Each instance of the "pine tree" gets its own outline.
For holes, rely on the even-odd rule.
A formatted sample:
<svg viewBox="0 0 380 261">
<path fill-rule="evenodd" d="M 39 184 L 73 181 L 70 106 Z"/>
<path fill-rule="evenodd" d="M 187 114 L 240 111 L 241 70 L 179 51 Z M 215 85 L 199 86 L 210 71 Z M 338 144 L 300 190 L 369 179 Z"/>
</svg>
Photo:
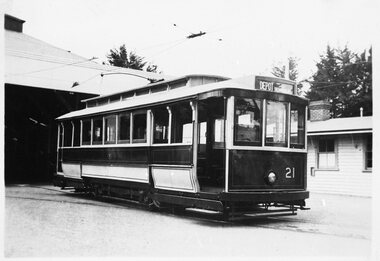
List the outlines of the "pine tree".
<svg viewBox="0 0 380 261">
<path fill-rule="evenodd" d="M 128 52 L 125 45 L 124 43 L 123 45 L 118 48 L 120 49 L 111 49 L 109 54 L 107 54 L 108 63 L 114 66 L 127 68 L 139 70 L 144 70 L 150 72 L 157 72 L 158 67 L 157 66 L 157 65 L 150 64 L 146 67 L 147 61 L 146 63 L 145 58 L 138 55 L 134 52 L 132 51 Z"/>
<path fill-rule="evenodd" d="M 326 53 L 320 57 L 321 61 L 317 63 L 317 71 L 312 77 L 311 86 L 310 90 L 306 93 L 306 97 L 312 100 L 328 99 L 331 103 L 331 114 L 333 118 L 358 116 L 360 113 L 360 107 L 363 107 L 364 115 L 372 115 L 372 64 L 371 60 L 372 53 L 370 48 L 370 55 L 368 58 L 365 51 L 360 55 L 352 52 L 346 47 L 343 49 L 334 49 L 327 45 Z"/>
</svg>

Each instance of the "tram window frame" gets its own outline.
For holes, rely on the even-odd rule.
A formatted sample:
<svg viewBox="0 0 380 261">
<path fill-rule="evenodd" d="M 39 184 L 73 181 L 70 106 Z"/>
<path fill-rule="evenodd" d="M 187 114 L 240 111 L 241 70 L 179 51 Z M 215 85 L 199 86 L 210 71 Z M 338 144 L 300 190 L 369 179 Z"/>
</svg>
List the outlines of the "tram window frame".
<svg viewBox="0 0 380 261">
<path fill-rule="evenodd" d="M 131 136 L 132 120 L 131 113 L 129 112 L 122 112 L 117 115 L 117 122 L 118 120 L 117 127 L 117 143 L 120 144 L 127 143 L 131 143 Z M 125 125 L 126 129 L 122 128 L 122 126 L 123 122 L 127 123 L 129 124 Z M 122 121 L 122 119 L 125 115 L 127 119 L 128 120 L 124 121 Z M 126 135 L 126 139 L 122 139 L 122 135 Z"/>
<path fill-rule="evenodd" d="M 103 117 L 94 117 L 92 120 L 92 145 L 99 145 L 103 144 L 104 125 Z M 99 126 L 98 124 L 99 122 Z M 99 134 L 98 132 L 99 130 Z"/>
<path fill-rule="evenodd" d="M 287 102 L 278 101 L 270 100 L 267 99 L 265 103 L 265 121 L 264 140 L 265 146 L 272 147 L 288 147 L 289 142 L 288 138 L 289 126 L 288 128 L 289 118 L 288 114 L 289 112 L 289 103 Z M 275 134 L 277 134 L 273 132 L 273 142 L 268 140 L 268 130 L 268 126 L 270 126 L 270 124 L 268 124 L 269 114 L 270 112 L 269 107 L 270 103 L 275 104 L 280 104 L 284 106 L 283 108 L 285 109 L 284 114 L 284 119 L 283 123 L 284 131 L 285 132 L 280 135 L 284 137 L 284 141 L 275 141 Z M 277 113 L 273 116 L 278 116 L 279 114 Z M 274 111 L 278 111 L 277 108 L 276 110 L 272 110 Z M 279 134 L 281 133 L 276 133 Z"/>
<path fill-rule="evenodd" d="M 63 124 L 63 147 L 72 147 L 73 141 L 73 126 L 71 122 L 72 121 L 64 121 Z"/>
<path fill-rule="evenodd" d="M 81 124 L 80 120 L 73 120 L 74 127 L 74 131 L 73 146 L 76 147 L 80 146 L 81 138 Z"/>
<path fill-rule="evenodd" d="M 171 123 L 171 144 L 192 144 L 193 140 L 194 131 L 193 130 L 193 112 L 189 101 L 185 101 L 183 102 L 177 103 L 170 106 L 172 114 Z"/>
<path fill-rule="evenodd" d="M 63 140 L 64 142 L 63 137 L 64 137 L 63 134 L 64 136 L 63 126 L 63 122 L 60 122 L 58 125 L 58 148 L 63 148 Z"/>
<path fill-rule="evenodd" d="M 91 145 L 92 135 L 92 119 L 83 119 L 85 120 L 81 120 L 81 145 Z"/>
<path fill-rule="evenodd" d="M 148 118 L 147 114 L 147 110 L 140 110 L 142 111 L 138 111 L 132 112 L 132 136 L 132 144 L 139 144 L 143 143 L 143 144 L 147 143 L 147 133 L 148 121 L 147 123 Z M 140 121 L 141 122 L 134 122 L 136 121 L 138 117 L 136 116 L 141 116 L 145 117 L 145 119 Z M 141 132 L 140 129 L 144 130 L 143 131 L 143 138 L 140 137 Z M 145 125 L 140 125 L 141 123 Z"/>
<path fill-rule="evenodd" d="M 305 147 L 305 138 L 306 130 L 305 132 L 306 114 L 305 108 L 306 107 L 291 103 L 290 114 L 290 120 L 289 118 L 290 124 L 290 148 L 295 148 L 304 149 Z M 295 133 L 293 130 L 292 120 L 295 114 L 296 111 L 297 113 L 297 117 Z M 294 136 L 297 142 L 293 142 L 294 138 Z M 291 136 L 293 135 L 291 134 L 296 133 L 296 135 Z"/>
<path fill-rule="evenodd" d="M 153 137 L 152 142 L 154 144 L 168 144 L 169 140 L 170 117 L 169 110 L 168 112 L 167 106 L 160 106 L 162 107 L 157 107 L 152 109 L 151 111 L 153 116 L 152 125 L 153 129 L 152 133 Z M 161 123 L 161 125 L 158 125 L 157 122 Z M 164 122 L 165 120 L 165 116 L 166 118 L 166 122 Z"/>
<path fill-rule="evenodd" d="M 263 120 L 263 105 L 264 103 L 262 99 L 250 98 L 240 97 L 236 97 L 234 107 L 234 145 L 253 146 L 262 146 Z M 259 110 L 258 115 L 252 110 L 253 114 L 238 114 L 238 100 L 244 100 L 247 102 L 251 102 L 247 100 L 252 100 L 255 105 L 255 110 Z M 255 135 L 254 140 L 242 140 L 238 137 L 242 130 L 242 128 L 248 128 L 249 133 L 254 129 Z M 250 124 L 248 124 L 253 126 L 252 127 L 248 126 L 249 127 L 244 127 L 243 124 L 239 124 L 239 116 L 244 115 L 250 115 Z"/>
<path fill-rule="evenodd" d="M 117 119 L 116 114 L 114 114 L 110 115 L 104 116 L 104 144 L 116 144 L 117 136 Z M 113 122 L 111 121 L 112 119 L 113 121 Z M 110 138 L 111 136 L 111 140 Z M 112 138 L 113 136 L 113 140 Z"/>
</svg>

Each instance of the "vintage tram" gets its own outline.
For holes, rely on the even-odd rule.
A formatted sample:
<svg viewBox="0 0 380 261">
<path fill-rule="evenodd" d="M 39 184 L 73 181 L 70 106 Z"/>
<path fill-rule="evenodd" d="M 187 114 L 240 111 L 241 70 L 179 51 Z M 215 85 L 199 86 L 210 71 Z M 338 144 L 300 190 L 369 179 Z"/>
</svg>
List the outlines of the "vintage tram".
<svg viewBox="0 0 380 261">
<path fill-rule="evenodd" d="M 55 186 L 69 187 L 95 194 L 132 199 L 156 208 L 167 206 L 175 208 L 192 208 L 216 211 L 231 219 L 249 215 L 278 215 L 295 214 L 298 209 L 305 209 L 305 201 L 309 196 L 306 186 L 306 121 L 308 100 L 298 96 L 295 82 L 279 78 L 253 75 L 235 79 L 206 75 L 189 75 L 174 80 L 151 83 L 141 88 L 85 100 L 86 108 L 68 113 L 58 118 L 57 171 L 54 182 Z"/>
</svg>

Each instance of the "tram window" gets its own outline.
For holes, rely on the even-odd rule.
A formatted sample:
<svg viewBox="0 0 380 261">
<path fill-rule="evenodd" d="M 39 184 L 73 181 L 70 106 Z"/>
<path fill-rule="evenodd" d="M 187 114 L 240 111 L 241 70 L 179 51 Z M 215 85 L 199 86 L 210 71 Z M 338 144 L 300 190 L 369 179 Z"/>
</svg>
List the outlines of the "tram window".
<svg viewBox="0 0 380 261">
<path fill-rule="evenodd" d="M 198 124 L 199 128 L 199 144 L 198 149 L 200 153 L 206 153 L 207 134 L 207 122 L 201 122 Z"/>
<path fill-rule="evenodd" d="M 73 146 L 80 146 L 80 122 L 79 120 L 75 120 L 73 121 L 74 127 L 74 141 Z"/>
<path fill-rule="evenodd" d="M 287 147 L 287 117 L 288 105 L 287 103 L 271 101 L 267 101 L 266 105 L 267 105 L 266 109 L 267 113 L 266 118 L 266 126 L 265 145 L 270 146 L 276 146 Z"/>
<path fill-rule="evenodd" d="M 68 122 L 64 122 L 64 142 L 63 146 L 66 147 L 71 147 L 72 145 L 72 125 L 70 121 L 66 121 Z"/>
<path fill-rule="evenodd" d="M 168 139 L 169 119 L 169 113 L 166 107 L 161 107 L 152 110 L 154 120 L 153 131 L 153 142 L 156 143 L 168 143 Z"/>
<path fill-rule="evenodd" d="M 304 148 L 305 142 L 305 107 L 303 107 L 297 106 L 293 104 L 291 105 L 290 122 L 290 143 L 292 148 Z"/>
<path fill-rule="evenodd" d="M 182 102 L 184 103 L 177 104 L 172 106 L 172 119 L 171 142 L 174 143 L 184 143 L 191 144 L 192 142 L 193 129 L 192 118 L 192 111 L 189 102 Z"/>
<path fill-rule="evenodd" d="M 82 145 L 90 145 L 91 143 L 91 120 L 89 119 L 87 120 L 83 120 L 82 123 Z"/>
<path fill-rule="evenodd" d="M 116 115 L 112 115 L 104 118 L 105 132 L 105 143 L 110 144 L 114 144 L 116 141 Z"/>
<path fill-rule="evenodd" d="M 236 98 L 235 115 L 235 144 L 246 145 L 261 145 L 261 132 L 262 118 L 261 111 L 262 103 L 260 100 L 248 98 Z"/>
<path fill-rule="evenodd" d="M 62 124 L 64 123 L 59 123 L 58 127 L 59 129 L 59 135 L 58 139 L 59 137 L 58 147 L 61 148 L 63 147 L 63 128 Z"/>
<path fill-rule="evenodd" d="M 118 143 L 129 143 L 130 139 L 130 113 L 124 113 L 118 115 Z"/>
<path fill-rule="evenodd" d="M 225 120 L 223 119 L 215 119 L 214 122 L 214 138 L 215 146 L 217 147 L 224 146 L 224 128 Z"/>
<path fill-rule="evenodd" d="M 147 122 L 147 118 L 146 111 L 142 112 L 133 113 L 133 128 L 132 132 L 133 134 L 133 138 L 132 142 L 135 143 L 146 143 L 147 141 L 146 136 Z"/>
<path fill-rule="evenodd" d="M 92 139 L 92 144 L 102 144 L 103 132 L 103 118 L 97 118 L 93 119 L 93 131 L 92 135 L 93 141 Z"/>
</svg>

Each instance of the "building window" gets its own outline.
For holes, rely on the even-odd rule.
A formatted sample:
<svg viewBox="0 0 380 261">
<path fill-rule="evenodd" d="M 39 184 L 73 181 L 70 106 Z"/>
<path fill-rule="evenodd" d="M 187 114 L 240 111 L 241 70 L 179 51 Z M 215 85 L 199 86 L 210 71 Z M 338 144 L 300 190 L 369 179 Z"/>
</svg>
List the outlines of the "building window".
<svg viewBox="0 0 380 261">
<path fill-rule="evenodd" d="M 365 169 L 367 170 L 371 170 L 372 168 L 372 142 L 373 142 L 372 138 L 372 134 L 371 134 L 367 136 L 366 137 L 365 155 Z"/>
<path fill-rule="evenodd" d="M 91 120 L 89 119 L 87 120 L 83 120 L 82 123 L 82 145 L 90 145 L 91 143 L 91 124 Z"/>
<path fill-rule="evenodd" d="M 141 111 L 143 112 L 138 112 L 132 113 L 133 117 L 133 128 L 132 132 L 133 138 L 132 142 L 135 143 L 146 143 L 147 141 L 147 137 L 146 133 L 147 129 L 147 115 L 146 111 Z"/>
<path fill-rule="evenodd" d="M 188 101 L 180 104 L 173 105 L 171 108 L 172 114 L 171 138 L 171 143 L 184 143 L 191 144 L 192 142 L 193 127 L 192 120 L 192 110 Z"/>
<path fill-rule="evenodd" d="M 104 118 L 105 130 L 105 143 L 110 144 L 114 144 L 116 141 L 116 115 L 112 115 Z"/>
<path fill-rule="evenodd" d="M 159 107 L 161 108 L 156 108 L 152 110 L 154 123 L 153 126 L 153 143 L 168 143 L 168 139 L 169 121 L 169 113 L 167 108 L 165 107 Z"/>
<path fill-rule="evenodd" d="M 336 160 L 335 141 L 334 139 L 330 138 L 328 139 L 320 139 L 318 145 L 318 168 L 321 169 L 332 169 L 337 168 Z"/>
<path fill-rule="evenodd" d="M 93 127 L 92 140 L 92 144 L 102 144 L 103 132 L 103 118 L 97 118 L 93 119 Z"/>
<path fill-rule="evenodd" d="M 129 143 L 130 141 L 130 128 L 131 124 L 130 119 L 130 113 L 124 113 L 118 115 L 118 143 Z"/>
<path fill-rule="evenodd" d="M 287 122 L 288 104 L 283 102 L 269 101 L 269 99 L 266 103 L 266 123 L 265 146 L 272 146 L 287 147 Z"/>
<path fill-rule="evenodd" d="M 241 145 L 261 145 L 261 136 L 262 116 L 261 112 L 262 102 L 259 100 L 247 98 L 237 98 L 235 108 L 235 135 L 234 139 L 236 144 Z"/>
</svg>

